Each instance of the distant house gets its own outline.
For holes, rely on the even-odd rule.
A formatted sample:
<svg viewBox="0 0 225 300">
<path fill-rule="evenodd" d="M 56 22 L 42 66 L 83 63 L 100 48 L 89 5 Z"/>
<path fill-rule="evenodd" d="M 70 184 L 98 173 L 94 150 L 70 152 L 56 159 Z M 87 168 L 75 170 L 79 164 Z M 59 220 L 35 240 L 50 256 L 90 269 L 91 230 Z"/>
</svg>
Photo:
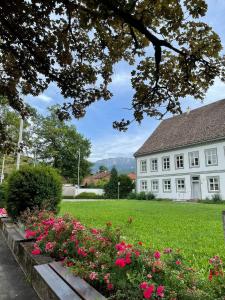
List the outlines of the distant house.
<svg viewBox="0 0 225 300">
<path fill-rule="evenodd" d="M 184 200 L 189 199 L 204 199 L 215 194 L 220 194 L 223 199 L 225 199 L 225 100 L 221 100 L 172 118 L 162 121 L 158 127 L 135 154 L 137 166 L 137 179 L 136 183 L 137 191 L 151 191 L 158 197 Z"/>
<path fill-rule="evenodd" d="M 95 174 L 85 177 L 82 182 L 82 186 L 84 186 L 97 185 L 100 181 L 104 181 L 108 182 L 110 178 L 111 174 L 110 172 L 106 171 L 102 172 L 99 172 Z"/>
<path fill-rule="evenodd" d="M 130 173 L 127 174 L 127 175 L 132 181 L 132 183 L 135 183 L 136 179 L 136 173 L 132 172 Z"/>
</svg>

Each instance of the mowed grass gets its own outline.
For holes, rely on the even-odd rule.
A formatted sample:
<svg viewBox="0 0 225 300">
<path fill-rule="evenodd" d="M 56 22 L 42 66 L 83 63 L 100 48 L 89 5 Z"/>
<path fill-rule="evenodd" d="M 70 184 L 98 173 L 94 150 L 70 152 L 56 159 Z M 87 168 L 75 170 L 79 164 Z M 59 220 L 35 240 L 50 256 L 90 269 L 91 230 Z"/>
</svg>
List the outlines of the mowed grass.
<svg viewBox="0 0 225 300">
<path fill-rule="evenodd" d="M 166 247 L 170 247 L 174 249 L 180 249 L 187 260 L 193 265 L 202 269 L 207 269 L 208 259 L 214 255 L 218 255 L 225 259 L 225 245 L 223 232 L 221 212 L 225 209 L 225 205 L 202 204 L 147 201 L 124 200 L 118 201 L 110 200 L 96 202 L 62 202 L 61 207 L 60 214 L 69 213 L 88 226 L 99 228 L 104 227 L 106 222 L 111 221 L 114 227 L 120 227 L 122 232 L 123 239 L 130 242 L 134 243 L 138 241 L 143 241 L 146 247 L 150 246 L 156 249 L 162 250 Z M 129 225 L 128 218 L 133 218 L 133 222 Z"/>
</svg>

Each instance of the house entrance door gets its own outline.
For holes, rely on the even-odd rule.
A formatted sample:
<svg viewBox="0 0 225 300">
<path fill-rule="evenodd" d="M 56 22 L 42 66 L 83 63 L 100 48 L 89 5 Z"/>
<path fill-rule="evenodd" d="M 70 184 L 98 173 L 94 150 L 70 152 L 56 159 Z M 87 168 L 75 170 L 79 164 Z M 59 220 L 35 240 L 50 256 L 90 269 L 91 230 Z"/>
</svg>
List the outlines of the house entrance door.
<svg viewBox="0 0 225 300">
<path fill-rule="evenodd" d="M 200 176 L 195 176 L 193 177 L 192 178 L 192 199 L 201 199 L 201 191 L 200 180 Z"/>
</svg>

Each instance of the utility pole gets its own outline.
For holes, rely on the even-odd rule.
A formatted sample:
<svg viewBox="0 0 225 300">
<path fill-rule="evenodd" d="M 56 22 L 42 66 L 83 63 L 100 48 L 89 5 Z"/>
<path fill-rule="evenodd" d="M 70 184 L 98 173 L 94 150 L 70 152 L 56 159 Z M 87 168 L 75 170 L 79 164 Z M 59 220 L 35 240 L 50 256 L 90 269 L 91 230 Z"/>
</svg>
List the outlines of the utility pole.
<svg viewBox="0 0 225 300">
<path fill-rule="evenodd" d="M 0 179 L 0 183 L 1 185 L 4 179 L 4 170 L 5 164 L 6 154 L 4 154 L 2 160 L 2 165 Z M 8 132 L 8 125 L 6 125 L 6 132 Z"/>
<path fill-rule="evenodd" d="M 23 125 L 23 119 L 21 116 L 20 122 L 19 135 L 18 144 L 17 157 L 16 166 L 16 170 L 19 170 L 20 164 L 20 159 L 21 155 L 20 151 L 19 147 L 20 149 L 20 145 L 22 141 Z"/>
<path fill-rule="evenodd" d="M 81 155 L 80 151 L 80 147 L 78 150 L 78 181 L 77 179 L 78 186 L 78 190 L 80 186 L 80 153 Z"/>
<path fill-rule="evenodd" d="M 118 181 L 118 201 L 120 198 L 120 181 Z"/>
<path fill-rule="evenodd" d="M 1 177 L 0 175 L 0 184 L 2 184 L 4 177 L 4 172 L 5 160 L 6 156 L 4 153 L 2 160 Z"/>
</svg>

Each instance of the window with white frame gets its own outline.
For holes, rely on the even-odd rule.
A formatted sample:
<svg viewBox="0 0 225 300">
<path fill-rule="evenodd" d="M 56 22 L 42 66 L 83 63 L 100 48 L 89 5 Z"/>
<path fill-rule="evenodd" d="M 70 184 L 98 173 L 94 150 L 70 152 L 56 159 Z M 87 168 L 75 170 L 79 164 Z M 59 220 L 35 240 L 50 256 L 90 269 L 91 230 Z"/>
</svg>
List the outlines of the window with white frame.
<svg viewBox="0 0 225 300">
<path fill-rule="evenodd" d="M 159 190 L 159 181 L 157 180 L 152 180 L 151 182 L 152 192 L 158 192 Z"/>
<path fill-rule="evenodd" d="M 171 180 L 170 179 L 166 179 L 164 180 L 163 181 L 163 191 L 166 192 L 171 192 Z"/>
<path fill-rule="evenodd" d="M 141 172 L 147 172 L 147 161 L 145 160 L 141 160 L 140 163 L 140 168 Z"/>
<path fill-rule="evenodd" d="M 220 187 L 219 186 L 219 176 L 214 176 L 216 177 L 208 177 L 208 188 L 209 192 L 219 192 Z"/>
<path fill-rule="evenodd" d="M 185 192 L 185 179 L 183 178 L 181 179 L 176 179 L 176 186 L 177 192 Z"/>
<path fill-rule="evenodd" d="M 141 190 L 142 191 L 147 191 L 147 181 L 145 180 L 141 180 L 140 184 Z"/>
<path fill-rule="evenodd" d="M 189 152 L 189 164 L 190 168 L 197 167 L 199 167 L 199 152 L 197 151 L 192 151 L 194 152 Z"/>
<path fill-rule="evenodd" d="M 183 154 L 180 154 L 175 156 L 175 161 L 176 167 L 177 169 L 182 168 L 184 168 L 184 158 Z"/>
<path fill-rule="evenodd" d="M 206 161 L 206 165 L 209 166 L 217 165 L 217 149 L 215 148 L 211 148 L 213 149 L 209 149 L 205 150 Z"/>
<path fill-rule="evenodd" d="M 151 159 L 151 171 L 157 171 L 158 169 L 158 160 L 156 159 Z"/>
<path fill-rule="evenodd" d="M 167 157 L 163 157 L 162 161 L 163 159 L 163 170 L 169 170 L 170 168 L 170 157 L 169 156 Z"/>
</svg>

